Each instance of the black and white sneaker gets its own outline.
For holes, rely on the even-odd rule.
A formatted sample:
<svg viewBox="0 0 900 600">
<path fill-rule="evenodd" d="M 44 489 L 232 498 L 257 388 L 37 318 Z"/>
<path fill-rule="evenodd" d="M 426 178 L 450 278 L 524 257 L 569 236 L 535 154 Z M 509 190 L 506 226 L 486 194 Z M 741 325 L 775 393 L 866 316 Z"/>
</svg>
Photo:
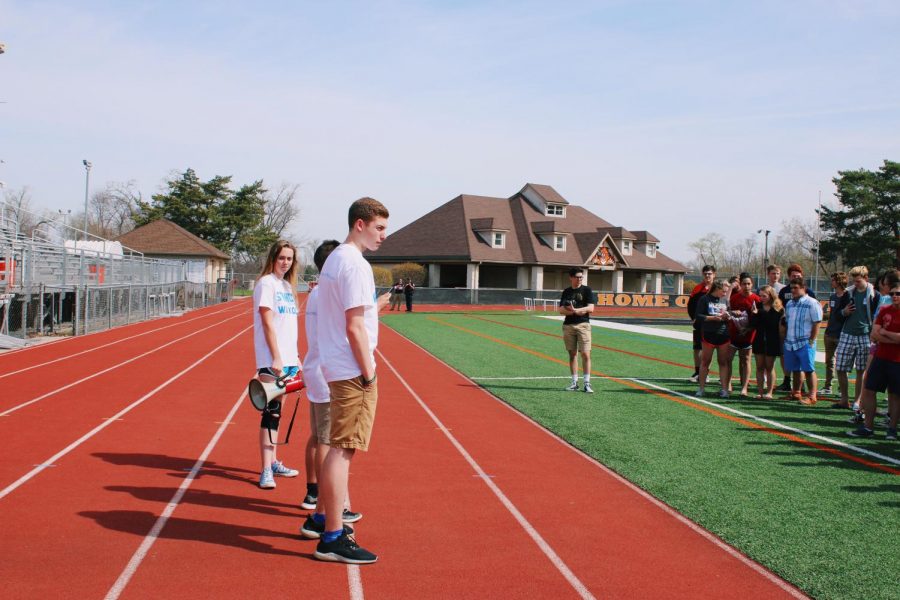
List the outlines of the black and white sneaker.
<svg viewBox="0 0 900 600">
<path fill-rule="evenodd" d="M 578 391 L 579 387 L 578 382 L 574 382 L 564 389 L 566 389 L 566 391 Z"/>
<path fill-rule="evenodd" d="M 860 425 L 856 430 L 847 431 L 847 435 L 854 437 L 861 438 L 870 438 L 874 435 L 874 431 L 865 427 L 864 425 Z"/>
<path fill-rule="evenodd" d="M 363 513 L 353 512 L 347 509 L 343 509 L 342 518 L 343 523 L 354 523 L 362 519 L 363 515 L 361 514 Z"/>
<path fill-rule="evenodd" d="M 698 383 L 699 381 L 699 373 L 694 373 L 689 379 L 690 382 L 693 383 Z"/>
<path fill-rule="evenodd" d="M 320 538 L 314 556 L 318 560 L 351 564 L 369 564 L 374 563 L 378 560 L 376 555 L 360 547 L 353 538 L 345 532 L 332 542 L 326 542 Z"/>
<path fill-rule="evenodd" d="M 300 533 L 304 538 L 311 539 L 319 539 L 325 530 L 325 524 L 316 522 L 312 515 L 309 514 L 300 529 Z M 343 529 L 344 534 L 351 535 L 354 533 L 354 528 L 344 524 Z"/>
<path fill-rule="evenodd" d="M 307 494 L 302 501 L 300 505 L 301 508 L 307 510 L 315 510 L 317 503 L 317 496 Z"/>
</svg>

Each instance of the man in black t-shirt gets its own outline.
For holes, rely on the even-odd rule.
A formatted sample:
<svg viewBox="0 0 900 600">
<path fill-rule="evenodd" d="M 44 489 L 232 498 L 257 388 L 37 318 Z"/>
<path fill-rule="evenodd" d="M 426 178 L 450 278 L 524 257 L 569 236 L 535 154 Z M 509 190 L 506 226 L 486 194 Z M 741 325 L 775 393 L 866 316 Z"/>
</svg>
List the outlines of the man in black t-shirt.
<svg viewBox="0 0 900 600">
<path fill-rule="evenodd" d="M 565 346 L 569 356 L 569 363 L 572 380 L 571 384 L 566 389 L 570 391 L 578 391 L 577 353 L 581 355 L 584 380 L 583 392 L 594 393 L 590 384 L 591 366 L 591 328 L 590 319 L 594 306 L 594 296 L 592 291 L 588 286 L 582 285 L 584 275 L 582 269 L 576 267 L 569 271 L 571 286 L 563 290 L 560 300 L 559 312 L 565 316 L 563 327 L 563 335 Z"/>
</svg>

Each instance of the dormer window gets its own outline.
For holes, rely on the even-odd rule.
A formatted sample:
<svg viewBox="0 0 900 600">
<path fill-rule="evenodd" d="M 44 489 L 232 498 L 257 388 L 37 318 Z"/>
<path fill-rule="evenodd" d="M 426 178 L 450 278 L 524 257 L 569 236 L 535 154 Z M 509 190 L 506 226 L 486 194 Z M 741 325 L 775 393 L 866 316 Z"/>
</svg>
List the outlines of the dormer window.
<svg viewBox="0 0 900 600">
<path fill-rule="evenodd" d="M 646 246 L 646 254 L 647 256 L 652 258 L 656 256 L 656 245 L 652 243 L 648 243 Z"/>
<path fill-rule="evenodd" d="M 623 240 L 622 243 L 622 251 L 623 255 L 631 255 L 632 253 L 632 244 L 631 240 Z"/>
<path fill-rule="evenodd" d="M 492 247 L 497 248 L 505 248 L 505 234 L 500 232 L 494 232 L 492 236 Z"/>
<path fill-rule="evenodd" d="M 564 251 L 566 248 L 566 236 L 562 235 L 555 235 L 554 238 L 554 251 Z"/>
<path fill-rule="evenodd" d="M 557 204 L 548 204 L 546 208 L 546 216 L 564 216 L 564 206 Z"/>
</svg>

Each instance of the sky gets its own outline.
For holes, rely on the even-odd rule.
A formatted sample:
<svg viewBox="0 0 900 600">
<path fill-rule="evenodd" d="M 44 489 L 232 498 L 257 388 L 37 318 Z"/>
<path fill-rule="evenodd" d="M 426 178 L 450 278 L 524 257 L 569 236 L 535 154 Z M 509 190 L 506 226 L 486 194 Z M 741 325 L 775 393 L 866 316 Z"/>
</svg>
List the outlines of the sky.
<svg viewBox="0 0 900 600">
<path fill-rule="evenodd" d="M 108 183 L 134 180 L 146 198 L 162 189 L 166 178 L 192 167 L 203 180 L 230 174 L 236 187 L 261 178 L 273 188 L 284 182 L 299 184 L 300 217 L 290 232 L 295 241 L 345 237 L 348 204 L 363 195 L 380 199 L 391 211 L 390 227 L 396 230 L 462 193 L 509 198 L 528 182 L 551 185 L 571 203 L 584 207 L 617 226 L 649 231 L 662 241 L 660 251 L 684 262 L 693 258 L 689 243 L 713 231 L 734 242 L 778 226 L 792 217 L 813 220 L 818 200 L 834 205 L 832 178 L 841 170 L 876 169 L 886 159 L 900 161 L 900 3 L 893 1 L 664 1 L 514 2 L 486 1 L 234 2 L 228 1 L 60 2 L 0 0 L 0 119 L 0 178 L 9 190 L 29 186 L 35 209 L 82 211 L 85 182 L 83 159 L 92 161 L 91 188 L 98 191 Z"/>
</svg>

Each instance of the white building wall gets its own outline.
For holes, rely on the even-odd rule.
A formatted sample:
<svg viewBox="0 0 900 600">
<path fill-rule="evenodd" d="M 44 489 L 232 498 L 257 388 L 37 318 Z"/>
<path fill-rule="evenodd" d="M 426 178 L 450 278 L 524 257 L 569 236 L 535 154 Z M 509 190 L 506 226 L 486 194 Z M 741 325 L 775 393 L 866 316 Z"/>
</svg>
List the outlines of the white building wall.
<svg viewBox="0 0 900 600">
<path fill-rule="evenodd" d="M 531 266 L 531 274 L 530 289 L 535 290 L 540 290 L 544 289 L 543 266 Z"/>
<path fill-rule="evenodd" d="M 467 275 L 466 279 L 467 283 L 467 287 L 471 289 L 475 289 L 479 288 L 479 264 L 473 263 L 469 263 L 467 266 Z"/>
</svg>

